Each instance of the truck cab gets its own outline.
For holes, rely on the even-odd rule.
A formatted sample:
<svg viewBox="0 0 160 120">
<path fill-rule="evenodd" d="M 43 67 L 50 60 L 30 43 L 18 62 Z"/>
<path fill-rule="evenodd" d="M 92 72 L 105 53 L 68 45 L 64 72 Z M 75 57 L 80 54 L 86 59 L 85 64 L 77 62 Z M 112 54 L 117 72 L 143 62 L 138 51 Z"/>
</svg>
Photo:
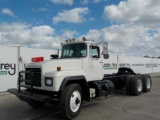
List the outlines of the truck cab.
<svg viewBox="0 0 160 120">
<path fill-rule="evenodd" d="M 87 81 L 91 81 L 98 80 L 102 79 L 104 75 L 103 70 L 103 66 L 102 51 L 100 51 L 100 46 L 94 42 L 86 41 L 83 41 L 79 42 L 73 42 L 67 43 L 63 45 L 62 46 L 62 52 L 61 59 L 67 60 L 68 59 L 77 59 L 81 61 L 82 61 L 81 66 L 82 67 L 78 69 L 81 70 L 81 73 L 78 74 L 84 75 L 87 80 Z M 69 64 L 72 66 L 72 63 Z"/>
<path fill-rule="evenodd" d="M 32 86 L 35 87 L 35 88 L 45 90 L 57 92 L 61 89 L 62 85 L 61 85 L 64 80 L 68 77 L 73 77 L 78 79 L 80 77 L 78 76 L 83 76 L 85 80 L 85 82 L 93 81 L 102 80 L 104 76 L 103 61 L 104 57 L 103 59 L 102 50 L 100 49 L 100 45 L 90 41 L 73 41 L 72 39 L 72 41 L 64 43 L 62 46 L 61 58 L 57 59 L 53 59 L 45 61 L 39 62 L 33 62 L 26 65 L 26 71 L 30 72 L 31 71 L 35 72 L 39 69 L 40 74 L 32 73 L 34 74 L 33 78 L 38 79 L 33 83 L 42 84 L 38 86 Z M 29 77 L 29 73 L 27 73 L 25 77 L 22 72 L 21 76 L 24 78 L 26 77 L 28 78 Z M 23 81 L 21 84 L 24 85 L 28 82 Z"/>
</svg>

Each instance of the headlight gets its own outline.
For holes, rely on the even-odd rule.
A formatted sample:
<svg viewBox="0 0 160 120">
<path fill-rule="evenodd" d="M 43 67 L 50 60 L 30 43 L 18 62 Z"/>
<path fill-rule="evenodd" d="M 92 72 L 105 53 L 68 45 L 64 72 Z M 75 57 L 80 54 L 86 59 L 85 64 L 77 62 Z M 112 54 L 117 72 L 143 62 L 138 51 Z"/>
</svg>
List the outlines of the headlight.
<svg viewBox="0 0 160 120">
<path fill-rule="evenodd" d="M 45 78 L 45 85 L 48 86 L 53 86 L 53 79 L 51 78 Z"/>
</svg>

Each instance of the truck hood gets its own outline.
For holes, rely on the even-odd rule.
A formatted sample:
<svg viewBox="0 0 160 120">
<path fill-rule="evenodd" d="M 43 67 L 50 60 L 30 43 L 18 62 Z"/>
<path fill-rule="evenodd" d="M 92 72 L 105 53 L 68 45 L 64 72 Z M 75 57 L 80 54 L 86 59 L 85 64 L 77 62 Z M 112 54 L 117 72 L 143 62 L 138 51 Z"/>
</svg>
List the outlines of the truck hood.
<svg viewBox="0 0 160 120">
<path fill-rule="evenodd" d="M 57 71 L 57 67 L 61 67 L 62 72 L 64 70 L 72 69 L 70 70 L 77 69 L 82 69 L 82 59 L 54 59 L 52 60 L 47 60 L 43 62 L 38 62 L 30 63 L 26 65 L 26 68 L 41 68 L 43 73 L 46 72 L 52 72 Z"/>
</svg>

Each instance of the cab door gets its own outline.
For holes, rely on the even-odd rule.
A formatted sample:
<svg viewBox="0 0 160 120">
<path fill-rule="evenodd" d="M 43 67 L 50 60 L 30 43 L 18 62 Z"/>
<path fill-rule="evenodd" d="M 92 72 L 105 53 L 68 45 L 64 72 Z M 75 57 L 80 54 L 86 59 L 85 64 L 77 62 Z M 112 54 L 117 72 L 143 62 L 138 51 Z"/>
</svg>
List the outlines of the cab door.
<svg viewBox="0 0 160 120">
<path fill-rule="evenodd" d="M 91 45 L 89 47 L 89 59 L 88 64 L 89 62 L 88 66 L 89 65 L 88 67 L 89 71 L 89 77 L 90 81 L 98 80 L 102 80 L 104 75 L 104 72 L 102 58 L 100 56 L 100 50 L 99 46 Z"/>
</svg>

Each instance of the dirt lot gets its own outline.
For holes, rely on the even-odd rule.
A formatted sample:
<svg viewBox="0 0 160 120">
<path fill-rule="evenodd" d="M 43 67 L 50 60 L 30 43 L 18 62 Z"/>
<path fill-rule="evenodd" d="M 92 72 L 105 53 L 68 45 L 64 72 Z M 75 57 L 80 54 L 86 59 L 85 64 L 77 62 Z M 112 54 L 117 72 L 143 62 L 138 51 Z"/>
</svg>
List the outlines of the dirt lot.
<svg viewBox="0 0 160 120">
<path fill-rule="evenodd" d="M 111 95 L 106 99 L 107 98 L 102 98 L 94 100 L 93 101 L 84 103 L 82 110 L 78 117 L 74 119 L 77 120 L 160 120 L 160 73 L 155 73 L 157 74 L 151 74 L 152 78 L 153 84 L 151 92 L 147 93 L 144 93 L 140 96 L 128 96 L 124 91 L 118 92 L 114 93 L 116 94 Z M 14 96 L 6 92 L 4 93 L 0 93 L 0 120 L 63 120 L 63 118 L 62 118 L 59 110 L 58 105 L 52 105 L 48 104 L 46 105 L 42 108 L 38 109 L 34 109 L 29 106 L 24 102 L 21 101 Z"/>
</svg>

